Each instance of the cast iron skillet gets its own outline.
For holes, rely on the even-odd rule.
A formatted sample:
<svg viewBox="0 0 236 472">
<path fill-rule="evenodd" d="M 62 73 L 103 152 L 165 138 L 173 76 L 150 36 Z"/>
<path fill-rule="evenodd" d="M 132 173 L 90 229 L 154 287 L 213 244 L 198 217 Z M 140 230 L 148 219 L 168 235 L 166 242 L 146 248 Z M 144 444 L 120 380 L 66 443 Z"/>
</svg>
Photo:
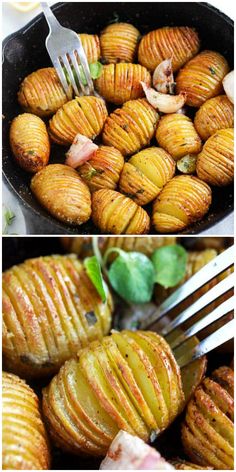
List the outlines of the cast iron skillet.
<svg viewBox="0 0 236 472">
<path fill-rule="evenodd" d="M 166 25 L 188 25 L 196 28 L 201 39 L 202 49 L 213 49 L 223 54 L 233 68 L 233 22 L 229 18 L 207 3 L 197 2 L 182 3 L 154 2 L 131 3 L 127 2 L 90 2 L 68 3 L 57 3 L 53 8 L 58 19 L 64 26 L 69 27 L 78 32 L 99 33 L 107 24 L 116 21 L 123 21 L 133 23 L 143 34 L 154 29 Z M 23 205 L 23 209 L 26 219 L 28 233 L 34 234 L 95 234 L 100 233 L 91 221 L 79 227 L 72 227 L 59 222 L 48 214 L 37 202 L 29 190 L 29 184 L 31 175 L 21 170 L 13 160 L 9 146 L 9 126 L 13 118 L 22 111 L 17 103 L 17 93 L 20 83 L 25 76 L 37 69 L 51 65 L 45 46 L 45 38 L 48 33 L 46 22 L 41 13 L 20 31 L 5 39 L 3 46 L 3 155 L 3 173 L 9 185 L 15 192 Z M 211 227 L 230 213 L 233 208 L 233 186 L 213 190 L 213 203 L 209 212 L 202 221 L 190 227 L 185 234 L 197 234 Z M 54 145 L 52 149 L 50 162 L 64 162 L 64 148 Z M 152 235 L 156 231 L 152 229 Z"/>
</svg>

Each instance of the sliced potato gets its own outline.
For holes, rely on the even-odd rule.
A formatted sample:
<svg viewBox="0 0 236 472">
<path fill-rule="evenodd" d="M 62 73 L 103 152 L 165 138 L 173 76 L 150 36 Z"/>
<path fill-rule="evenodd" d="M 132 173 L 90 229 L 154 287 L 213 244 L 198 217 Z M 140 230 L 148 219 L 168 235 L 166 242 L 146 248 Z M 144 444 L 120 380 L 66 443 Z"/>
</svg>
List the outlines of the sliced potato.
<svg viewBox="0 0 236 472">
<path fill-rule="evenodd" d="M 140 36 L 139 32 L 132 24 L 119 22 L 117 23 L 113 23 L 107 26 L 101 33 L 100 39 L 102 58 L 107 63 L 114 63 L 125 62 L 130 63 L 134 62 L 135 57 L 136 53 L 138 40 Z"/>
<path fill-rule="evenodd" d="M 98 36 L 93 34 L 86 34 L 82 33 L 84 34 L 79 34 L 85 54 L 86 54 L 87 58 L 89 64 L 97 62 L 100 59 L 101 55 L 100 41 Z"/>
<path fill-rule="evenodd" d="M 196 169 L 197 155 L 191 154 L 187 154 L 189 155 L 186 155 L 177 161 L 177 168 L 181 173 L 186 174 L 194 174 L 196 171 Z"/>
<path fill-rule="evenodd" d="M 195 115 L 194 120 L 194 125 L 200 137 L 205 141 L 218 130 L 228 128 L 233 128 L 234 124 L 234 107 L 226 95 L 219 95 L 219 96 L 208 99 L 200 108 Z"/>
</svg>

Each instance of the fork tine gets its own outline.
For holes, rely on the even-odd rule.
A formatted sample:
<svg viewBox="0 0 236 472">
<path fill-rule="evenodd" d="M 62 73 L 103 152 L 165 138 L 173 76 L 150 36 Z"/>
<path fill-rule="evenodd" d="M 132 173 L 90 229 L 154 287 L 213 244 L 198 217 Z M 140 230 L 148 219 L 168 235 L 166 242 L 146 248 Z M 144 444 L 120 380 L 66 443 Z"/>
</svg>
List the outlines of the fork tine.
<svg viewBox="0 0 236 472">
<path fill-rule="evenodd" d="M 82 45 L 81 43 L 81 47 L 76 51 L 80 60 L 81 65 L 83 69 L 88 86 L 89 90 L 89 94 L 93 94 L 94 92 L 94 90 L 93 81 L 92 81 L 90 72 L 87 59 L 83 49 Z"/>
<path fill-rule="evenodd" d="M 69 76 L 70 81 L 75 93 L 75 94 L 79 96 L 79 91 L 76 83 L 75 80 L 73 72 L 71 68 L 71 64 L 69 62 L 68 58 L 66 54 L 65 53 L 62 57 L 62 59 L 64 66 L 65 67 L 67 72 Z"/>
<path fill-rule="evenodd" d="M 58 57 L 56 60 L 52 61 L 58 75 L 61 83 L 62 83 L 64 90 L 67 96 L 70 97 L 69 90 L 69 84 L 68 84 L 60 61 Z"/>
<path fill-rule="evenodd" d="M 146 329 L 158 321 L 175 307 L 201 287 L 228 268 L 233 265 L 234 261 L 234 246 L 232 246 L 226 250 L 201 269 L 186 282 L 181 286 L 164 301 L 150 316 L 140 322 L 140 329 Z"/>
<path fill-rule="evenodd" d="M 74 67 L 76 75 L 78 79 L 79 84 L 82 92 L 84 95 L 90 95 L 88 86 L 84 85 L 82 79 L 81 71 L 79 67 L 79 66 L 75 53 L 75 51 L 74 51 L 70 53 L 70 58 Z"/>
<path fill-rule="evenodd" d="M 208 353 L 214 349 L 220 346 L 234 337 L 234 333 L 235 327 L 234 319 L 233 319 L 227 323 L 214 332 L 204 339 L 196 346 L 191 350 L 187 350 L 185 354 L 180 357 L 176 357 L 178 364 L 181 368 Z"/>
<path fill-rule="evenodd" d="M 229 312 L 233 311 L 234 307 L 234 296 L 232 296 L 207 315 L 205 316 L 188 329 L 183 333 L 181 334 L 171 342 L 169 343 L 172 349 L 176 349 L 178 347 L 188 339 L 194 335 L 195 335 L 221 318 L 222 318 Z"/>
</svg>

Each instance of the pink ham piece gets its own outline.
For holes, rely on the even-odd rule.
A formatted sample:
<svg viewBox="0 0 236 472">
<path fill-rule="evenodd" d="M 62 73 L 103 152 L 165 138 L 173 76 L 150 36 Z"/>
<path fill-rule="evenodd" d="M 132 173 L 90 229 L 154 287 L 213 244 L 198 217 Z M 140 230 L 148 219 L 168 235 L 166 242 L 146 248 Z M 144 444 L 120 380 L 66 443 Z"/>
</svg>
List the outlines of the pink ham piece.
<svg viewBox="0 0 236 472">
<path fill-rule="evenodd" d="M 79 134 L 78 133 L 75 137 L 73 142 L 69 150 L 66 154 L 66 159 L 65 164 L 72 167 L 72 168 L 76 168 L 80 166 L 85 162 L 92 158 L 93 154 L 97 151 L 98 147 L 97 145 L 93 143 L 90 139 L 83 135 Z"/>
<path fill-rule="evenodd" d="M 174 467 L 164 460 L 161 456 L 158 451 L 144 443 L 144 441 L 139 438 L 121 430 L 116 436 L 113 441 L 104 460 L 102 462 L 100 466 L 100 470 L 174 470 Z"/>
</svg>

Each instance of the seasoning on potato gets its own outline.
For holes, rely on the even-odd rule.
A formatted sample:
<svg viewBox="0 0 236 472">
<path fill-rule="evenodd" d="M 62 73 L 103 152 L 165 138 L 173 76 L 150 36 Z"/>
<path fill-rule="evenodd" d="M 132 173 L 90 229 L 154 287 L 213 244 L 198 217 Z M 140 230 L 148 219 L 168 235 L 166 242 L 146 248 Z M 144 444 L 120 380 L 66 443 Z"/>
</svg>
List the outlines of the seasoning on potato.
<svg viewBox="0 0 236 472">
<path fill-rule="evenodd" d="M 73 225 L 80 225 L 88 221 L 91 215 L 91 199 L 90 192 L 87 186 L 82 180 L 74 169 L 68 166 L 60 164 L 51 164 L 35 175 L 31 181 L 31 190 L 37 199 L 41 204 L 52 216 L 65 223 Z"/>
<path fill-rule="evenodd" d="M 36 173 L 46 166 L 48 162 L 50 153 L 50 143 L 46 127 L 43 121 L 39 117 L 29 113 L 26 113 L 19 115 L 12 121 L 10 129 L 10 146 L 17 164 L 27 172 Z"/>
<path fill-rule="evenodd" d="M 231 184 L 234 178 L 234 131 L 231 127 L 227 129 L 222 129 L 218 131 L 209 138 L 204 145 L 202 150 L 197 159 L 197 164 L 196 168 L 198 177 L 208 183 L 214 186 L 225 186 Z"/>
<path fill-rule="evenodd" d="M 3 371 L 2 378 L 2 470 L 49 470 L 51 461 L 50 454 L 50 450 L 45 427 L 41 417 L 38 398 L 32 389 L 21 378 Z"/>
<path fill-rule="evenodd" d="M 186 174 L 194 174 L 196 171 L 196 169 L 197 155 L 192 154 L 188 154 L 186 155 L 177 161 L 177 168 L 181 173 Z"/>
<path fill-rule="evenodd" d="M 144 205 L 150 202 L 158 195 L 165 184 L 174 176 L 175 170 L 175 160 L 163 149 L 155 147 L 151 147 L 143 150 L 131 157 L 125 164 L 122 171 L 119 184 L 120 190 L 131 198 L 139 205 Z"/>
<path fill-rule="evenodd" d="M 140 35 L 139 31 L 132 25 L 128 23 L 118 23 L 109 24 L 101 33 L 100 38 L 101 50 L 102 58 L 105 63 L 134 62 L 136 54 L 137 46 Z"/>
<path fill-rule="evenodd" d="M 83 48 L 87 58 L 89 64 L 99 61 L 99 60 L 101 56 L 101 52 L 99 36 L 94 34 L 79 34 L 79 36 L 81 40 Z"/>
<path fill-rule="evenodd" d="M 92 194 L 92 217 L 95 225 L 99 228 L 102 233 L 121 234 L 145 234 L 149 231 L 150 225 L 150 219 L 146 211 L 139 206 L 131 199 L 114 190 L 106 189 L 101 189 Z"/>
<path fill-rule="evenodd" d="M 187 175 L 180 175 L 182 176 L 177 176 L 170 180 L 165 186 L 154 202 L 153 209 L 153 223 L 156 230 L 161 233 L 172 233 L 181 231 L 191 224 L 201 219 L 208 212 L 212 198 L 211 188 L 203 181 L 195 177 Z"/>
<path fill-rule="evenodd" d="M 200 137 L 205 141 L 213 134 L 217 131 L 221 129 L 228 128 L 233 128 L 234 124 L 234 107 L 226 95 L 219 95 L 219 96 L 209 99 L 204 103 L 196 113 L 194 119 L 194 125 Z"/>
</svg>

